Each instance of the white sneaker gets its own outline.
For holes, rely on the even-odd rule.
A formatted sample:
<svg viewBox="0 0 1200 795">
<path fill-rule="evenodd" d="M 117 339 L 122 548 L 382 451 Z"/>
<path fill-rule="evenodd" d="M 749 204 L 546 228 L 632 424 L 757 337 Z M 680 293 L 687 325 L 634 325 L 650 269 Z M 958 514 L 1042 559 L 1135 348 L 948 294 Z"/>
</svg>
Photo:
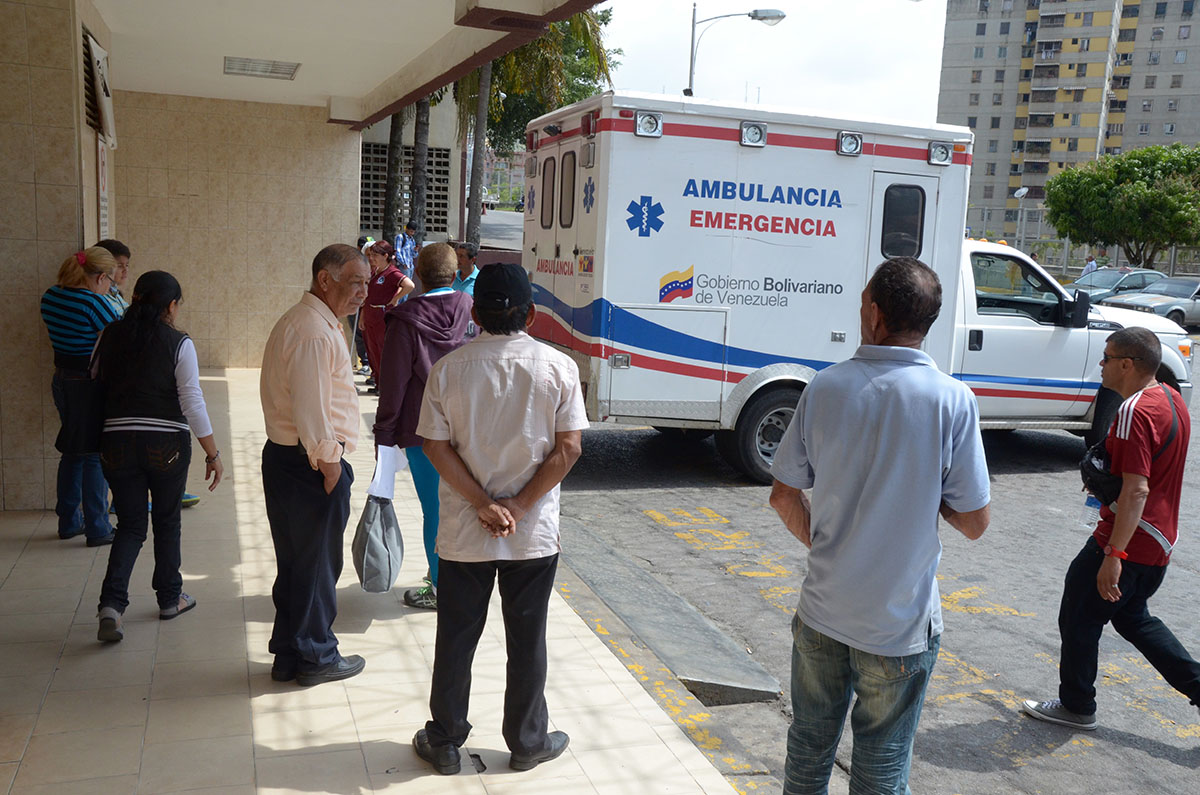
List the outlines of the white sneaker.
<svg viewBox="0 0 1200 795">
<path fill-rule="evenodd" d="M 1061 700 L 1057 699 L 1039 702 L 1032 700 L 1024 700 L 1022 707 L 1023 712 L 1034 719 L 1087 731 L 1095 730 L 1098 724 L 1094 713 L 1090 715 L 1082 715 L 1071 711 L 1063 707 Z"/>
</svg>

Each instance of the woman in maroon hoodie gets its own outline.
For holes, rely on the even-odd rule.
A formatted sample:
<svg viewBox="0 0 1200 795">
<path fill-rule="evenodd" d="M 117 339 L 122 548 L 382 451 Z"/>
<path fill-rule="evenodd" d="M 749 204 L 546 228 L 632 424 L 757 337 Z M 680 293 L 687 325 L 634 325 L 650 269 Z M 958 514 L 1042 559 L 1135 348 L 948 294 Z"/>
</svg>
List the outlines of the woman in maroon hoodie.
<svg viewBox="0 0 1200 795">
<path fill-rule="evenodd" d="M 439 475 L 421 449 L 423 440 L 416 432 L 425 385 L 430 369 L 441 357 L 465 343 L 473 302 L 470 296 L 451 289 L 458 263 L 454 249 L 445 243 L 426 245 L 419 253 L 416 270 L 425 292 L 387 310 L 385 317 L 386 330 L 377 375 L 379 402 L 373 433 L 378 446 L 396 446 L 404 447 L 423 514 L 423 540 L 429 567 L 429 583 L 422 588 L 406 590 L 404 602 L 413 607 L 435 609 L 438 562 L 435 549 L 437 535 L 439 503 L 438 495 Z"/>
</svg>

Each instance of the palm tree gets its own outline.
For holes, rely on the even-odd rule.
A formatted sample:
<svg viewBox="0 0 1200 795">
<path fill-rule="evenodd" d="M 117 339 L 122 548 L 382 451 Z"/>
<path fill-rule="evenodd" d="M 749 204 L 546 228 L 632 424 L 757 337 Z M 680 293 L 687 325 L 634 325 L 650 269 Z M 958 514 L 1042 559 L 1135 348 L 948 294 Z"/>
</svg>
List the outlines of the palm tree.
<svg viewBox="0 0 1200 795">
<path fill-rule="evenodd" d="M 413 114 L 413 106 L 408 106 L 392 114 L 390 118 L 389 144 L 385 185 L 383 220 L 381 234 L 383 241 L 393 242 L 400 229 L 399 217 L 402 204 L 401 198 L 402 182 L 403 129 L 406 122 Z"/>
<path fill-rule="evenodd" d="M 415 102 L 414 145 L 411 181 L 411 199 L 409 220 L 415 227 L 415 237 L 418 248 L 424 242 L 425 222 L 428 185 L 428 170 L 427 166 L 431 100 L 429 95 Z"/>
<path fill-rule="evenodd" d="M 459 80 L 455 85 L 460 135 L 465 139 L 470 128 L 473 144 L 468 203 L 467 241 L 479 243 L 482 211 L 483 171 L 488 113 L 499 115 L 501 95 L 531 93 L 552 108 L 561 105 L 571 74 L 564 67 L 564 52 L 571 50 L 591 78 L 610 83 L 608 52 L 603 47 L 602 25 L 594 12 L 589 10 L 576 14 L 564 21 L 550 24 L 546 33 Z"/>
</svg>

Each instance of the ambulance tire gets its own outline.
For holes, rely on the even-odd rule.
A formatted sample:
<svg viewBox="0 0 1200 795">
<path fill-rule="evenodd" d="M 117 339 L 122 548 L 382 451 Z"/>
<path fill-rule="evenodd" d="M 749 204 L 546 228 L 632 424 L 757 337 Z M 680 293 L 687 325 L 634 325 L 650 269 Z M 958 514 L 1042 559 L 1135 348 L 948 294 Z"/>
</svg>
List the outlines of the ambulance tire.
<svg viewBox="0 0 1200 795">
<path fill-rule="evenodd" d="M 754 397 L 741 412 L 734 430 L 717 432 L 716 439 L 718 450 L 728 463 L 752 479 L 764 484 L 772 483 L 770 464 L 782 436 L 791 420 L 801 393 L 800 388 L 784 387 L 771 390 Z"/>
<path fill-rule="evenodd" d="M 1110 426 L 1123 399 L 1117 392 L 1101 386 L 1095 399 L 1095 406 L 1091 429 L 1084 432 L 1084 441 L 1089 448 L 1104 438 L 1107 434 Z"/>
</svg>

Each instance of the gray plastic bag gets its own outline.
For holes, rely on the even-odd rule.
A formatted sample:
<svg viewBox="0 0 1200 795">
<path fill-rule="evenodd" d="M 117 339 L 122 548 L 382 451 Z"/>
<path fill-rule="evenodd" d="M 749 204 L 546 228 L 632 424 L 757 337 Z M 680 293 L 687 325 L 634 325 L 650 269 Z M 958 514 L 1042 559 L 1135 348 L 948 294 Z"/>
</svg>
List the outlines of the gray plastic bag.
<svg viewBox="0 0 1200 795">
<path fill-rule="evenodd" d="M 396 580 L 403 561 L 403 541 L 391 500 L 369 494 L 352 543 L 352 557 L 354 566 L 363 590 L 372 593 L 387 593 Z"/>
</svg>

